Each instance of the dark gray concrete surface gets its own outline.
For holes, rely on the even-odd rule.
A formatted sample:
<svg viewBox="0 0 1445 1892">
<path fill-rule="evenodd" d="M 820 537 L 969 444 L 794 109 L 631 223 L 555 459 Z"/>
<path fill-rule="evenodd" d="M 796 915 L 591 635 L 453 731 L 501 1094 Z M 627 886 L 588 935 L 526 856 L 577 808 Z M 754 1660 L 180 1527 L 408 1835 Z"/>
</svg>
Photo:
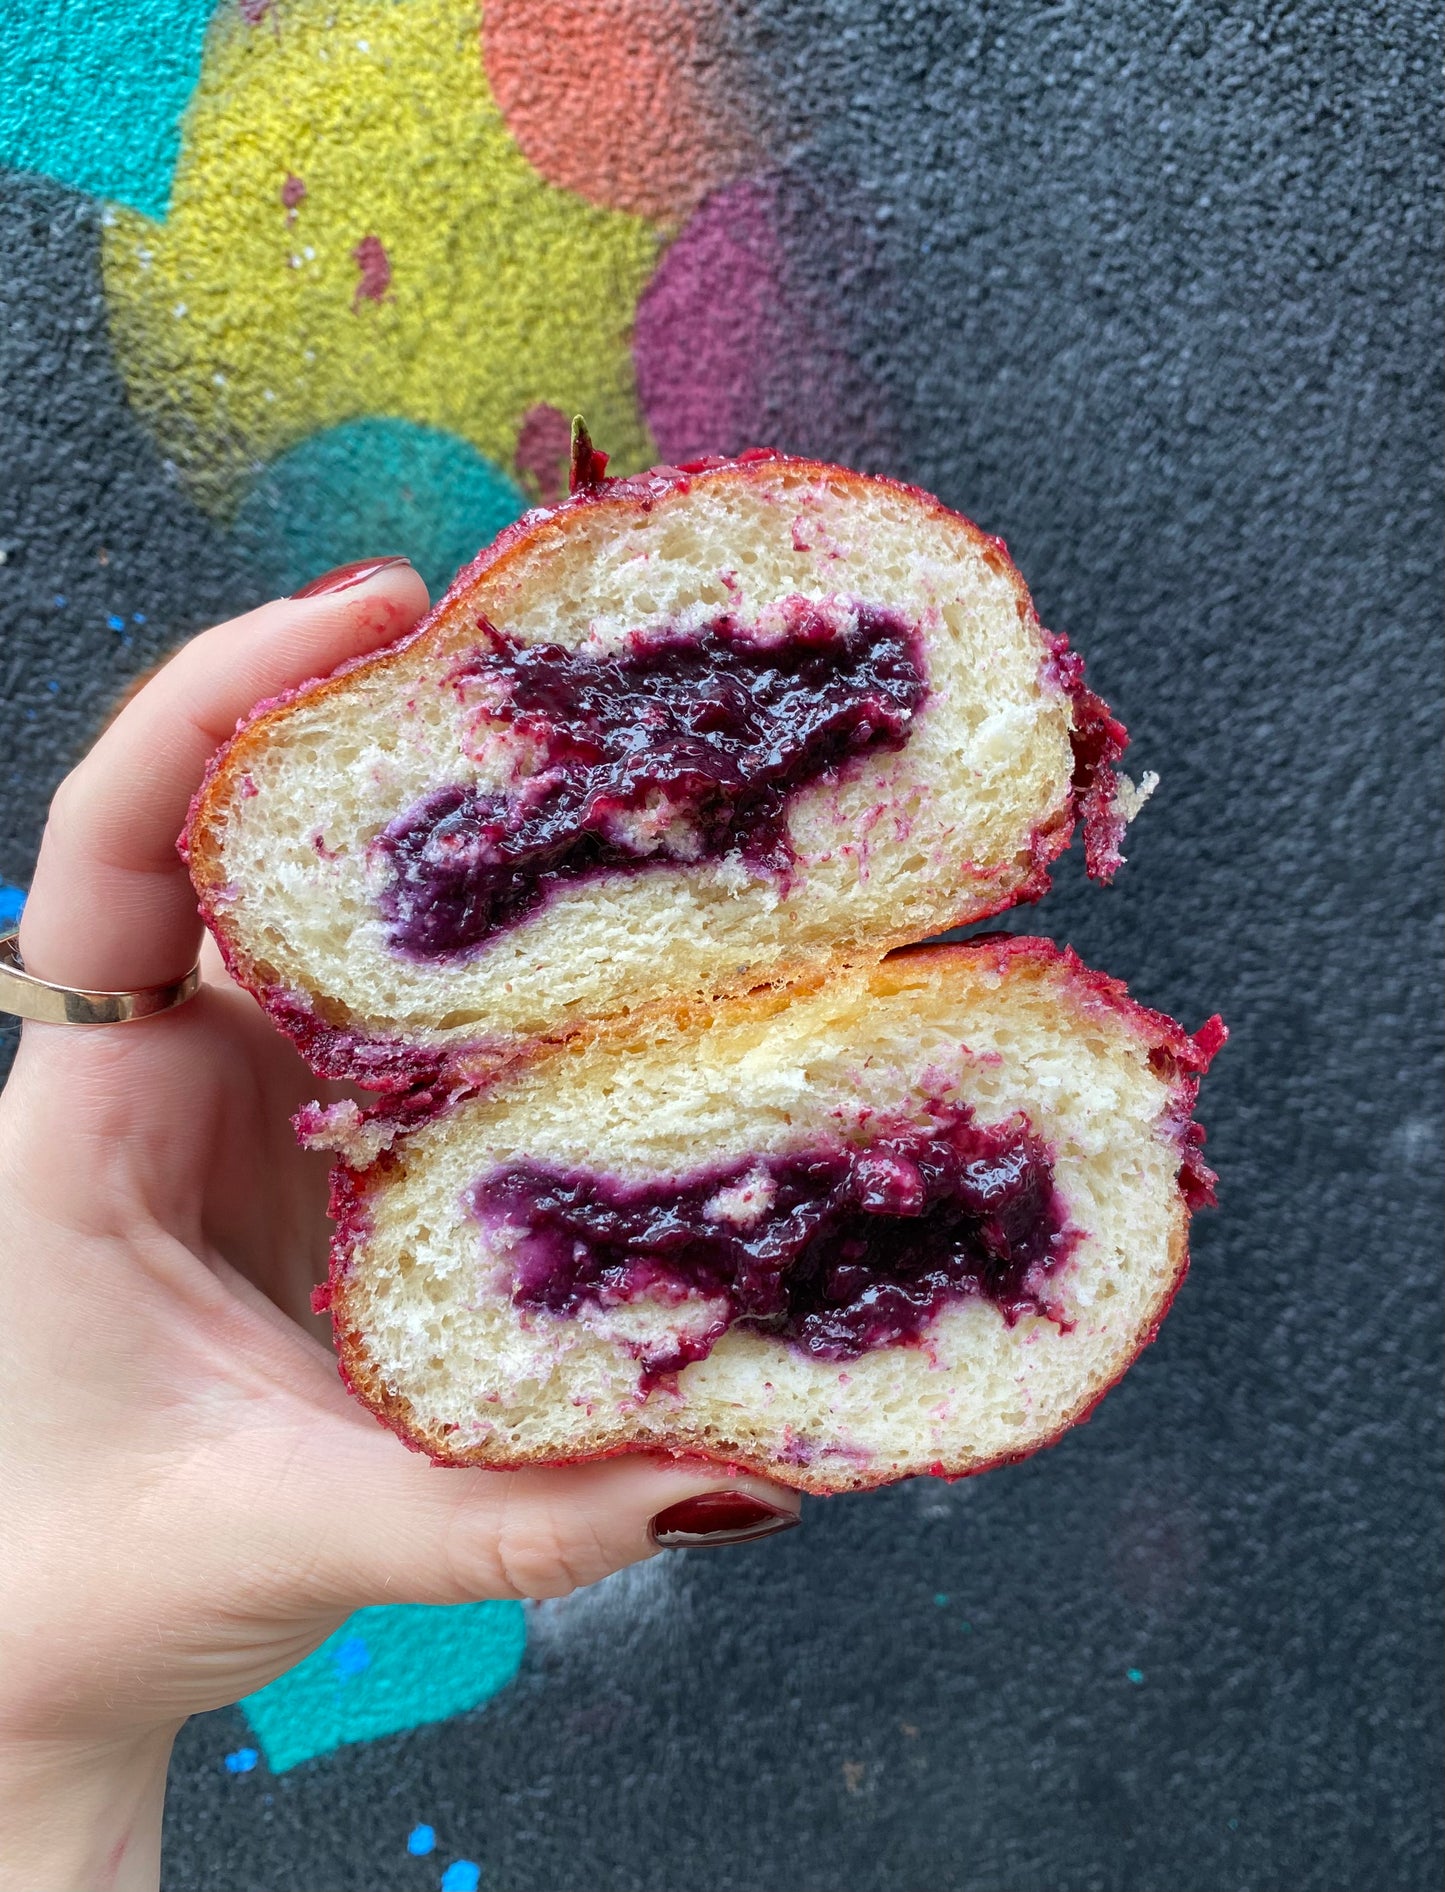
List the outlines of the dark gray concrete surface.
<svg viewBox="0 0 1445 1892">
<path fill-rule="evenodd" d="M 873 218 L 848 320 L 856 351 L 887 398 L 904 471 L 1007 538 L 1048 622 L 1071 633 L 1164 785 L 1135 830 L 1119 887 L 1097 892 L 1070 861 L 1045 905 L 1007 923 L 1059 936 L 1192 1026 L 1218 1008 L 1234 1033 L 1202 1096 L 1222 1206 L 1196 1223 L 1194 1270 L 1158 1342 L 1087 1426 L 1032 1462 L 951 1488 L 931 1481 L 808 1507 L 805 1529 L 776 1544 L 672 1560 L 536 1617 L 521 1679 L 477 1716 L 336 1754 L 239 1795 L 216 1759 L 244 1737 L 237 1711 L 192 1722 L 179 1744 L 166 1831 L 169 1888 L 423 1888 L 439 1870 L 398 1850 L 413 1819 L 442 1824 L 496 1892 L 1310 1892 L 1427 1892 L 1441 1882 L 1440 1027 L 1441 216 L 1437 10 L 1420 6 L 968 6 L 770 0 L 749 10 L 753 55 L 792 164 Z M 4 181 L 2 707 L 0 876 L 24 881 L 50 788 L 120 682 L 180 633 L 249 601 L 243 561 L 176 490 L 118 392 L 97 291 L 94 211 L 52 185 Z M 104 619 L 144 612 L 126 649 Z"/>
</svg>

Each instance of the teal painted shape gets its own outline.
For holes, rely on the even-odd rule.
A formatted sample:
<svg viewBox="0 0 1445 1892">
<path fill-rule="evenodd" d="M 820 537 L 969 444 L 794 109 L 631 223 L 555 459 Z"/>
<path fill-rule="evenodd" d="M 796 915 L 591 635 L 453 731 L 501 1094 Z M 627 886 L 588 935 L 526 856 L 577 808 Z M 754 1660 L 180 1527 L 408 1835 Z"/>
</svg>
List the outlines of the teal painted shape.
<svg viewBox="0 0 1445 1892">
<path fill-rule="evenodd" d="M 215 0 L 0 0 L 0 162 L 13 168 L 40 172 L 78 189 L 125 204 L 157 220 L 165 217 L 180 144 L 180 122 L 199 77 L 205 31 Z"/>
<path fill-rule="evenodd" d="M 275 591 L 286 594 L 328 569 L 361 558 L 399 554 L 409 557 L 435 594 L 529 503 L 518 485 L 470 444 L 449 432 L 394 418 L 372 417 L 344 423 L 309 437 L 257 473 L 239 509 L 233 530 Z"/>
<path fill-rule="evenodd" d="M 370 1740 L 448 1718 L 479 1706 L 514 1679 L 525 1647 L 525 1614 L 520 1602 L 493 1601 L 453 1606 L 404 1605 L 364 1609 L 353 1616 L 297 1667 L 240 1703 L 273 1772 L 279 1773 L 344 1744 Z"/>
</svg>

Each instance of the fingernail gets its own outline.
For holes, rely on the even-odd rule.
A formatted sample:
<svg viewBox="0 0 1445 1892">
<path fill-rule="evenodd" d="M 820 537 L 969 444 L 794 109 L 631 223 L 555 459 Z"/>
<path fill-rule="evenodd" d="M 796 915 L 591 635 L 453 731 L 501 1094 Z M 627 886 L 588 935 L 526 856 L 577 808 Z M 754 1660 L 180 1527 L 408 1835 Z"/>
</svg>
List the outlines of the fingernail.
<svg viewBox="0 0 1445 1892">
<path fill-rule="evenodd" d="M 357 561 L 334 568 L 315 578 L 290 595 L 294 601 L 356 587 L 382 571 L 390 568 L 407 565 L 411 562 L 404 557 L 392 556 L 387 558 Z"/>
<path fill-rule="evenodd" d="M 749 1494 L 736 1491 L 720 1491 L 698 1495 L 673 1505 L 652 1519 L 649 1529 L 654 1542 L 663 1549 L 716 1546 L 753 1541 L 797 1526 L 801 1520 L 797 1514 Z"/>
</svg>

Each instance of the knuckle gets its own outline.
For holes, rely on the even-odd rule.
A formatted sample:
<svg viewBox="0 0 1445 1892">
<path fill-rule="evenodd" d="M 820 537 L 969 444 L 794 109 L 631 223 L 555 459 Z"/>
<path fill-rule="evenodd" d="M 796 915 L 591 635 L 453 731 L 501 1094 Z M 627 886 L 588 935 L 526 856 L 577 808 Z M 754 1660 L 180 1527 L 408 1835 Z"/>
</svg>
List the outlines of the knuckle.
<svg viewBox="0 0 1445 1892">
<path fill-rule="evenodd" d="M 52 796 L 47 817 L 47 826 L 63 839 L 75 831 L 79 807 L 84 797 L 85 784 L 84 775 L 85 763 L 81 762 L 60 781 Z"/>
<path fill-rule="evenodd" d="M 508 1510 L 497 1538 L 497 1560 L 506 1581 L 519 1595 L 539 1600 L 564 1596 L 611 1573 L 618 1561 L 603 1542 L 587 1512 L 570 1507 L 564 1518 L 553 1503 L 535 1504 Z"/>
<path fill-rule="evenodd" d="M 97 852 L 97 835 L 108 826 L 115 798 L 113 792 L 107 792 L 104 776 L 91 754 L 76 764 L 61 781 L 53 793 L 48 810 L 44 840 L 50 850 L 57 854 L 62 867 L 73 872 L 76 863 L 89 860 Z"/>
<path fill-rule="evenodd" d="M 542 1492 L 511 1474 L 489 1474 L 506 1481 L 485 1505 L 459 1501 L 444 1537 L 441 1579 L 448 1593 L 457 1599 L 485 1597 L 519 1600 L 542 1600 L 561 1597 L 601 1579 L 631 1559 L 604 1534 L 590 1509 L 559 1493 Z"/>
</svg>

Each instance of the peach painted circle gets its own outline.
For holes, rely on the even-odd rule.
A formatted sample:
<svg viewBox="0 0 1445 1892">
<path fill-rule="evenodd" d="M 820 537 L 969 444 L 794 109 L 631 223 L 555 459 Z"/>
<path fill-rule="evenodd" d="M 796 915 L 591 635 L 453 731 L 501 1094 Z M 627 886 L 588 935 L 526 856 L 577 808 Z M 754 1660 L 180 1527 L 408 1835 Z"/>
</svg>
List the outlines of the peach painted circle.
<svg viewBox="0 0 1445 1892">
<path fill-rule="evenodd" d="M 730 45 L 718 0 L 491 0 L 484 0 L 483 45 L 487 77 L 507 125 L 527 160 L 550 182 L 599 205 L 671 224 L 683 220 L 710 191 L 745 171 L 756 158 L 745 72 Z"/>
</svg>

